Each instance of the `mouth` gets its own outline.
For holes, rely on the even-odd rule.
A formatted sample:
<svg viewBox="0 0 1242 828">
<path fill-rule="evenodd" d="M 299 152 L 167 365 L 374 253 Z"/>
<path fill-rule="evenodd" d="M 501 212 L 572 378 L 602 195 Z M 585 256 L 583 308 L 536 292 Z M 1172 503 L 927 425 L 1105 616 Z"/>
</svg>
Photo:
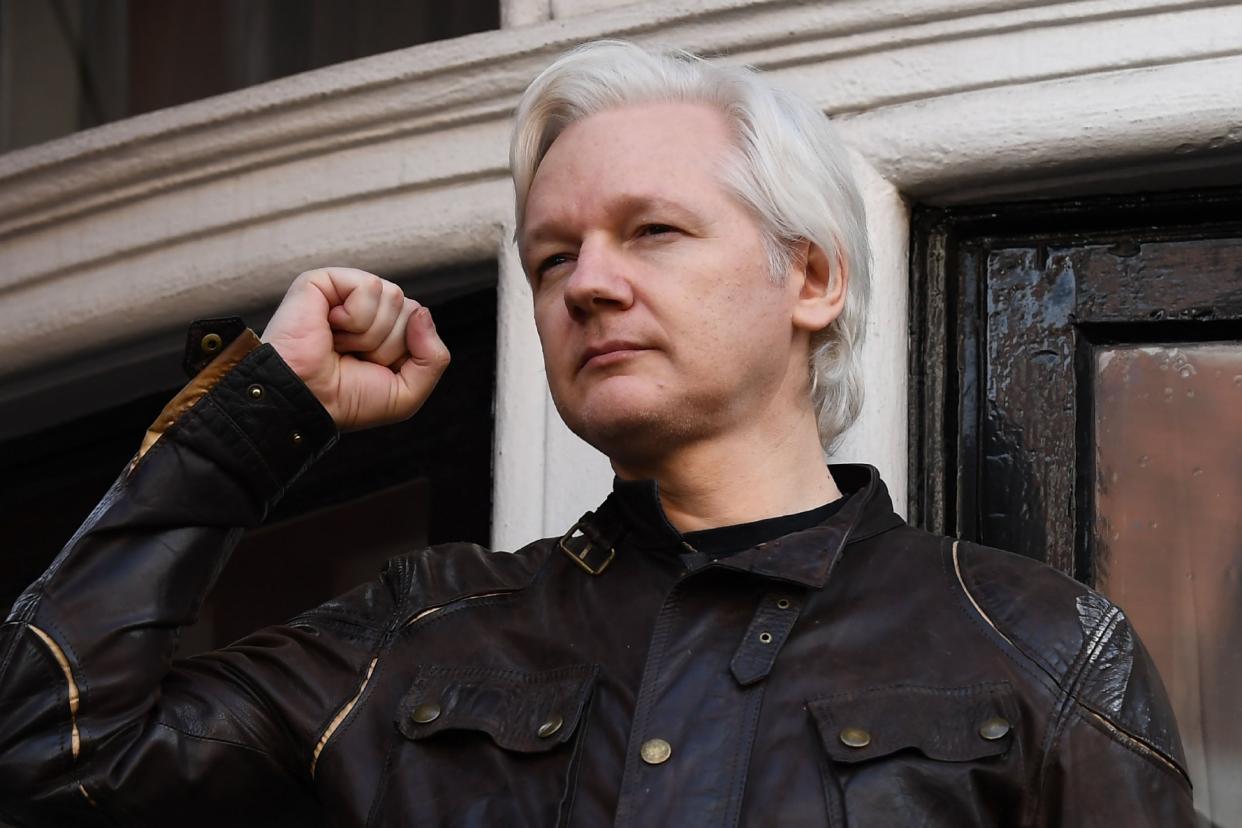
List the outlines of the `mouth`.
<svg viewBox="0 0 1242 828">
<path fill-rule="evenodd" d="M 579 370 L 589 367 L 602 367 L 618 363 L 626 360 L 649 348 L 635 343 L 619 340 L 612 340 L 595 344 L 585 350 L 579 364 Z"/>
</svg>

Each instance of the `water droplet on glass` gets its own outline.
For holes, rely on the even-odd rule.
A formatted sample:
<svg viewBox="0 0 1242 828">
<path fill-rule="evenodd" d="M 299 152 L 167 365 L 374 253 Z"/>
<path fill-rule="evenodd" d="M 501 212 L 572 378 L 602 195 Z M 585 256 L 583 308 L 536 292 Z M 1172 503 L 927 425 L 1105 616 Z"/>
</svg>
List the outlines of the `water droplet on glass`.
<svg viewBox="0 0 1242 828">
<path fill-rule="evenodd" d="M 1195 392 L 1193 389 L 1189 389 L 1188 391 L 1187 389 L 1186 396 L 1189 398 L 1194 398 L 1195 396 Z"/>
<path fill-rule="evenodd" d="M 1195 467 L 1192 472 L 1192 475 L 1196 477 L 1201 476 L 1205 471 L 1200 467 Z"/>
<path fill-rule="evenodd" d="M 1159 525 L 1157 521 L 1151 521 L 1150 526 L 1150 528 L 1155 529 L 1157 529 Z"/>
<path fill-rule="evenodd" d="M 1233 381 L 1236 386 L 1242 387 L 1242 373 L 1234 377 Z"/>
<path fill-rule="evenodd" d="M 1144 468 L 1148 465 L 1149 461 L 1149 457 L 1146 455 L 1142 455 L 1138 460 L 1139 466 Z"/>
<path fill-rule="evenodd" d="M 1195 374 L 1195 369 L 1191 365 L 1185 364 L 1179 370 L 1180 377 L 1187 379 L 1191 377 Z"/>
<path fill-rule="evenodd" d="M 1165 387 L 1163 390 L 1163 395 L 1166 402 L 1171 401 L 1174 395 L 1174 390 L 1170 387 Z"/>
</svg>

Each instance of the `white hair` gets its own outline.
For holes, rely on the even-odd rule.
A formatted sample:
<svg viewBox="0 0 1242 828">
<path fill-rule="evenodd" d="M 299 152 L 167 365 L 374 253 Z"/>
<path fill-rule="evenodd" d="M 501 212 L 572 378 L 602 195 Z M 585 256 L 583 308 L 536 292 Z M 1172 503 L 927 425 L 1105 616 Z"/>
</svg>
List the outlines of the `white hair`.
<svg viewBox="0 0 1242 828">
<path fill-rule="evenodd" d="M 661 102 L 703 103 L 717 107 L 728 120 L 738 152 L 723 171 L 724 182 L 759 219 L 772 274 L 779 279 L 786 273 L 796 244 L 805 240 L 823 249 L 835 272 L 843 264 L 848 274 L 846 305 L 837 320 L 811 338 L 810 393 L 822 445 L 827 451 L 858 416 L 864 396 L 860 353 L 870 289 L 870 256 L 863 202 L 851 172 L 846 151 L 825 115 L 800 98 L 776 87 L 751 68 L 710 62 L 682 50 L 652 50 L 627 42 L 606 40 L 585 44 L 561 57 L 537 76 L 519 102 L 509 155 L 515 187 L 517 228 L 522 229 L 527 196 L 536 171 L 554 140 L 572 123 L 602 111 L 630 104 Z"/>
</svg>

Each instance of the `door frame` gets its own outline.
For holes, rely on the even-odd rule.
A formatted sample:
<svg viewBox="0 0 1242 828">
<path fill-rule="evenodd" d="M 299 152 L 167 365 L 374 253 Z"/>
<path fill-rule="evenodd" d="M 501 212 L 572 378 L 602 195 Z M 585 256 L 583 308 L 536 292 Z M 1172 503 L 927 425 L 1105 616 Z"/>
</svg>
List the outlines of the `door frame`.
<svg viewBox="0 0 1242 828">
<path fill-rule="evenodd" d="M 988 245 L 1018 241 L 1030 243 L 1086 241 L 1127 244 L 1138 234 L 1145 241 L 1204 239 L 1239 223 L 1222 217 L 1242 214 L 1242 189 L 1210 189 L 961 207 L 917 207 L 912 216 L 909 321 L 909 522 L 936 533 L 977 540 L 980 471 L 986 312 L 981 291 Z M 1074 362 L 1077 375 L 1088 375 L 1095 346 L 1124 342 L 1205 341 L 1237 329 L 1237 321 L 1206 318 L 1202 311 L 1192 309 L 1169 315 L 1161 314 L 1137 322 L 1075 322 Z M 1093 403 L 1089 388 L 1080 383 L 1075 396 L 1074 485 L 1074 541 L 1072 555 L 1052 555 L 1046 562 L 1087 584 L 1093 585 L 1090 530 L 1093 517 L 1094 456 L 1092 439 Z"/>
</svg>

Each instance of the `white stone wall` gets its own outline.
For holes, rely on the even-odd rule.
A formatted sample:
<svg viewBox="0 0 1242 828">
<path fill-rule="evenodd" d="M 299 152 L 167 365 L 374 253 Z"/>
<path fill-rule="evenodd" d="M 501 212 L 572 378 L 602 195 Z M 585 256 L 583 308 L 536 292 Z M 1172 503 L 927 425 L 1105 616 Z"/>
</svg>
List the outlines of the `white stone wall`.
<svg viewBox="0 0 1242 828">
<path fill-rule="evenodd" d="M 907 301 L 908 206 L 911 202 L 956 203 L 1242 180 L 1242 6 L 1195 0 L 840 0 L 830 3 L 734 0 L 623 3 L 615 0 L 505 0 L 502 17 L 506 28 L 355 61 L 132 119 L 0 156 L 0 383 L 8 376 L 156 332 L 170 319 L 274 302 L 297 271 L 321 264 L 348 264 L 385 273 L 495 258 L 501 262 L 494 539 L 501 547 L 561 531 L 608 489 L 610 473 L 603 459 L 565 431 L 547 398 L 525 284 L 511 250 L 511 187 L 506 178 L 507 129 L 515 99 L 532 75 L 564 49 L 589 39 L 613 36 L 675 45 L 756 65 L 807 96 L 836 118 L 857 156 L 876 242 L 876 298 L 865 353 L 869 382 L 866 412 L 837 455 L 878 464 L 903 511 L 906 491 Z"/>
</svg>

